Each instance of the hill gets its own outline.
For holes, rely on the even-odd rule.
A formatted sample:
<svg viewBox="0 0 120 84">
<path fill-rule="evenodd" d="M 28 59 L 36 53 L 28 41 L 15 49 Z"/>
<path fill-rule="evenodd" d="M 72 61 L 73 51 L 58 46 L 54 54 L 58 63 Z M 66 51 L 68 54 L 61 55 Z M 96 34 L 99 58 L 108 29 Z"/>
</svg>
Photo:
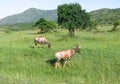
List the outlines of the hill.
<svg viewBox="0 0 120 84">
<path fill-rule="evenodd" d="M 34 8 L 31 8 L 19 14 L 17 14 L 10 16 L 4 18 L 0 20 L 0 25 L 12 24 L 21 23 L 28 23 L 35 22 L 40 18 L 42 17 L 47 19 L 50 20 L 55 20 L 56 22 L 57 18 L 57 12 L 56 8 L 55 10 L 42 10 Z M 89 13 L 91 17 L 91 18 L 95 20 L 100 24 L 112 24 L 112 22 L 116 20 L 120 20 L 120 14 L 119 16 L 120 12 L 120 8 L 112 9 L 105 8 L 103 9 L 95 10 L 87 13 Z"/>
<path fill-rule="evenodd" d="M 29 23 L 37 21 L 38 19 L 42 17 L 47 19 L 50 20 L 57 20 L 57 11 L 55 10 L 42 10 L 34 8 L 31 8 L 19 14 L 17 14 L 10 16 L 4 18 L 0 20 L 0 25 L 10 24 L 21 23 Z"/>
<path fill-rule="evenodd" d="M 101 9 L 89 12 L 90 16 L 91 14 L 92 19 L 96 20 L 99 24 L 111 24 L 114 22 L 112 21 L 120 20 L 120 8 L 113 9 L 103 8 L 105 9 Z"/>
</svg>

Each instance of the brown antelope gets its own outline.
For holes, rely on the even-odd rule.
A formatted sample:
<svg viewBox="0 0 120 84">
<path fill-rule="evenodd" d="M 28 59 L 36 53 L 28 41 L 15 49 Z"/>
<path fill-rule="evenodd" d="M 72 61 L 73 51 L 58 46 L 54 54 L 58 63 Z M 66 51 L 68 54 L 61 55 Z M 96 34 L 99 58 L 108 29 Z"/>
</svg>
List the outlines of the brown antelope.
<svg viewBox="0 0 120 84">
<path fill-rule="evenodd" d="M 74 56 L 76 52 L 80 53 L 79 47 L 78 43 L 77 45 L 75 45 L 74 49 L 70 49 L 62 51 L 58 51 L 55 55 L 56 60 L 55 64 L 55 68 L 59 67 L 60 69 L 60 63 L 59 65 L 60 61 L 60 60 L 65 59 L 66 59 L 65 63 L 64 64 L 64 68 L 67 62 L 71 63 L 70 62 L 70 59 Z M 71 66 L 70 63 L 69 66 Z"/>
<path fill-rule="evenodd" d="M 40 45 L 44 44 L 47 44 L 49 49 L 51 46 L 51 45 L 44 36 L 40 36 L 42 37 L 36 37 L 34 40 L 35 46 L 36 48 L 37 44 L 42 44 Z"/>
</svg>

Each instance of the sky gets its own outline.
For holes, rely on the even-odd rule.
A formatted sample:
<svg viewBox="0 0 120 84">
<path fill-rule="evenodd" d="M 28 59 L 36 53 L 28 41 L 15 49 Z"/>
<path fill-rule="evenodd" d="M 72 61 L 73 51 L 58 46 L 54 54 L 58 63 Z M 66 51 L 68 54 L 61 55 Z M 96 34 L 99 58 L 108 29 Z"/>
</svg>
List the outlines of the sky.
<svg viewBox="0 0 120 84">
<path fill-rule="evenodd" d="M 99 9 L 104 8 L 109 8 L 111 9 L 120 8 L 120 0 L 1 0 L 0 3 L 0 19 L 1 19 L 8 16 L 21 13 L 30 8 L 35 8 L 43 10 L 50 10 L 57 9 L 58 6 L 64 4 L 75 3 L 79 3 L 81 5 L 82 9 L 84 9 L 88 12 Z"/>
</svg>

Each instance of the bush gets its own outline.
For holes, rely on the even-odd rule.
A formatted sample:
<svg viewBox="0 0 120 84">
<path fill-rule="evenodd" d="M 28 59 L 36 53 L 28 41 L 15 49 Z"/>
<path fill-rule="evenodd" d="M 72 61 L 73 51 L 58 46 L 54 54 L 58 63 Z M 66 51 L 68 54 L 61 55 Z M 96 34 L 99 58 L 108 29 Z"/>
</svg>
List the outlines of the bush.
<svg viewBox="0 0 120 84">
<path fill-rule="evenodd" d="M 10 29 L 6 28 L 3 30 L 5 33 L 10 33 L 11 32 Z"/>
<path fill-rule="evenodd" d="M 43 18 L 41 18 L 35 23 L 35 27 L 37 27 L 45 32 L 47 32 L 57 28 L 57 26 L 58 26 L 56 22 L 52 21 L 49 21 Z"/>
</svg>

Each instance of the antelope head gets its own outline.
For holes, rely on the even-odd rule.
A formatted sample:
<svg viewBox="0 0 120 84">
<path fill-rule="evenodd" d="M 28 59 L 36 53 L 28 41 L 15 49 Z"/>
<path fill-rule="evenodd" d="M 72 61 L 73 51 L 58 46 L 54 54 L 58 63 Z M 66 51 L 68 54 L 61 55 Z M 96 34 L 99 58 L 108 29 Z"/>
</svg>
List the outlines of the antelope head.
<svg viewBox="0 0 120 84">
<path fill-rule="evenodd" d="M 74 46 L 75 53 L 76 52 L 80 53 L 80 46 L 78 44 L 74 44 L 75 48 Z"/>
</svg>

